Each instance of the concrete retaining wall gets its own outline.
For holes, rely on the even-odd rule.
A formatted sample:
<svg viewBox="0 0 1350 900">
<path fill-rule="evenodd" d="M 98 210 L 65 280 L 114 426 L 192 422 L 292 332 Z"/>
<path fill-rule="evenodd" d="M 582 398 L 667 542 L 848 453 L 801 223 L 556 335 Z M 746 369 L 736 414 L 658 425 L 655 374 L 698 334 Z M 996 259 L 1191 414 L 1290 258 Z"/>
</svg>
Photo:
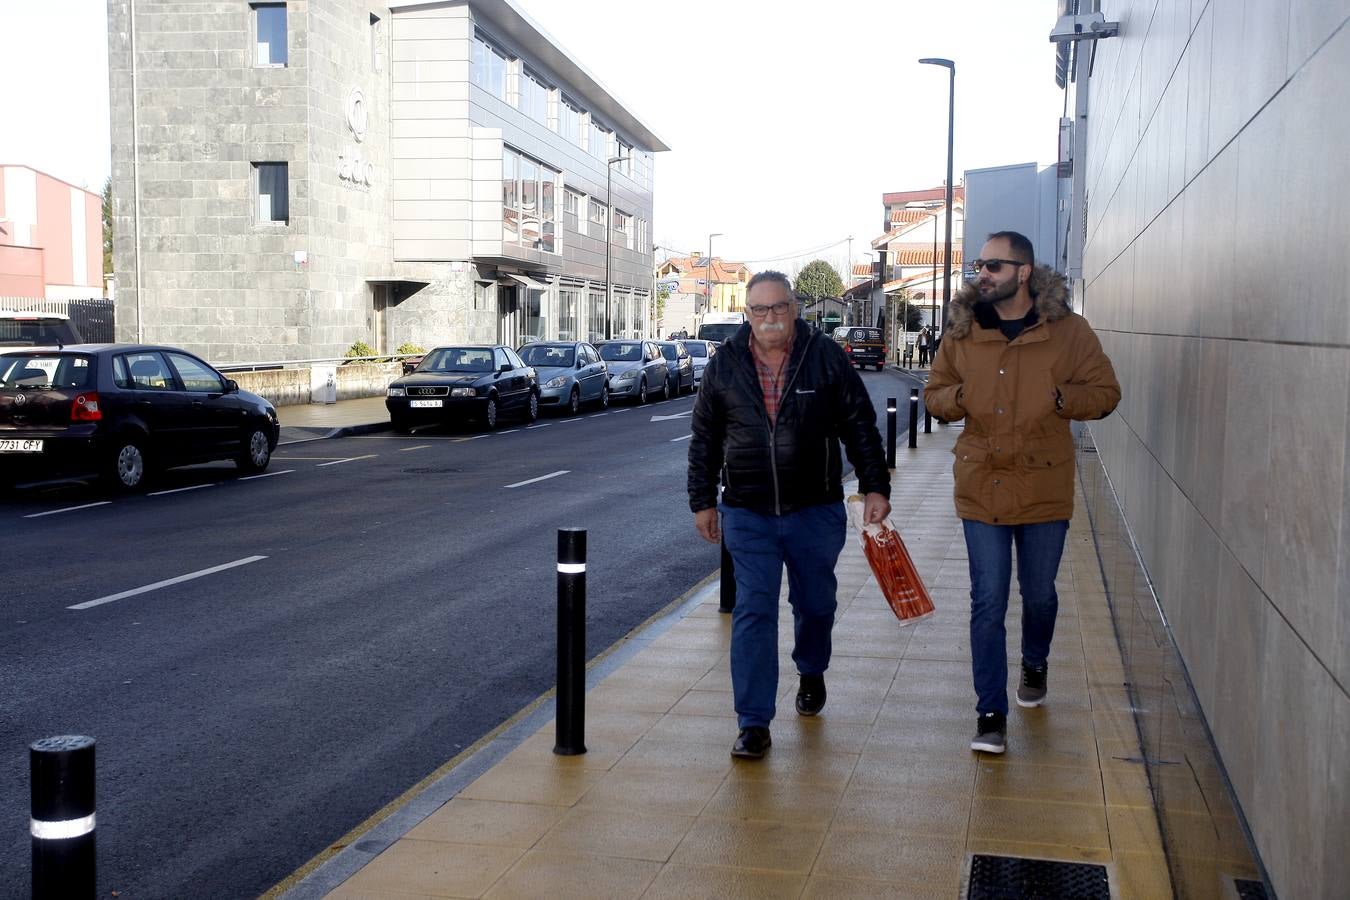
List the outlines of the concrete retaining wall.
<svg viewBox="0 0 1350 900">
<path fill-rule="evenodd" d="M 265 371 L 225 373 L 239 384 L 240 388 L 262 396 L 277 406 L 311 403 L 311 370 L 307 367 Z M 388 384 L 403 373 L 400 363 L 340 365 L 336 367 L 338 401 L 383 395 Z"/>
</svg>

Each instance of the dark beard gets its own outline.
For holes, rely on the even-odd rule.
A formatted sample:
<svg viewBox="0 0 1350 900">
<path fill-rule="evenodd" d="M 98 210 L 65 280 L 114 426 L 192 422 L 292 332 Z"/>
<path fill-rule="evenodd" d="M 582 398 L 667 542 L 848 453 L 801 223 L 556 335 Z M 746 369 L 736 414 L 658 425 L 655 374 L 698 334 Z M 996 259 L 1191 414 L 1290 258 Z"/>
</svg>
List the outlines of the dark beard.
<svg viewBox="0 0 1350 900">
<path fill-rule="evenodd" d="M 981 289 L 978 302 L 991 304 L 1003 301 L 1013 296 L 1017 293 L 1019 286 L 1015 279 L 1006 283 L 1000 287 L 991 294 L 987 295 Z"/>
</svg>

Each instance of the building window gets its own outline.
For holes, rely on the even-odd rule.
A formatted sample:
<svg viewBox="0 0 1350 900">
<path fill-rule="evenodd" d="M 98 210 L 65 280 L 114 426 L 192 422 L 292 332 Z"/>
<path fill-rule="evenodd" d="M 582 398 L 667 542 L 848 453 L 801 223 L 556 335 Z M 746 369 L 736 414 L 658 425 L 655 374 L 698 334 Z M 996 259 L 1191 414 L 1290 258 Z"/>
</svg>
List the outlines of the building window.
<svg viewBox="0 0 1350 900">
<path fill-rule="evenodd" d="M 384 71 L 384 62 L 385 58 L 383 37 L 384 29 L 381 19 L 373 14 L 369 14 L 370 28 L 369 32 L 371 49 L 371 62 L 373 71 L 380 73 Z"/>
<path fill-rule="evenodd" d="M 491 309 L 491 292 L 494 285 L 490 282 L 474 281 L 473 305 L 473 309 L 477 311 L 487 311 Z"/>
<path fill-rule="evenodd" d="M 592 291 L 589 295 L 589 331 L 587 340 L 593 343 L 605 339 L 605 294 L 601 291 Z"/>
<path fill-rule="evenodd" d="M 631 250 L 634 245 L 634 236 L 632 228 L 632 216 L 616 210 L 614 214 L 614 242 Z"/>
<path fill-rule="evenodd" d="M 638 218 L 636 222 L 636 244 L 635 249 L 640 253 L 650 253 L 649 224 L 644 218 Z"/>
<path fill-rule="evenodd" d="M 252 3 L 256 52 L 255 57 L 255 66 L 262 67 L 272 66 L 283 67 L 287 65 L 287 38 L 286 5 L 282 3 Z"/>
<path fill-rule="evenodd" d="M 503 153 L 503 241 L 551 253 L 559 252 L 556 230 L 556 194 L 561 173 L 523 155 L 511 148 L 505 146 Z"/>
<path fill-rule="evenodd" d="M 592 197 L 589 201 L 589 217 L 590 226 L 589 231 L 591 236 L 603 239 L 605 235 L 606 219 L 606 207 Z"/>
<path fill-rule="evenodd" d="M 255 180 L 255 193 L 259 224 L 287 224 L 289 219 L 288 188 L 288 164 L 283 162 L 262 162 L 254 164 Z"/>
<path fill-rule="evenodd" d="M 503 212 L 503 242 L 516 243 L 519 239 L 520 202 L 519 193 L 519 155 L 508 149 L 503 154 L 502 198 Z"/>
<path fill-rule="evenodd" d="M 616 338 L 624 338 L 632 336 L 629 330 L 628 307 L 627 297 L 620 293 L 614 292 L 611 307 L 613 332 Z"/>
<path fill-rule="evenodd" d="M 619 172 L 631 178 L 633 174 L 632 165 L 632 148 L 621 141 L 617 143 L 618 149 L 617 155 L 624 160 L 617 165 Z"/>
<path fill-rule="evenodd" d="M 539 249 L 545 252 L 552 253 L 560 252 L 558 245 L 556 223 L 557 218 L 556 201 L 556 194 L 561 173 L 546 167 L 541 167 L 539 190 L 540 221 L 541 225 Z"/>
<path fill-rule="evenodd" d="M 581 146 L 582 130 L 582 113 L 580 109 L 563 97 L 560 101 L 559 134 L 577 146 Z"/>
<path fill-rule="evenodd" d="M 478 35 L 475 35 L 471 53 L 471 82 L 505 102 L 506 96 L 507 58 L 504 54 Z"/>
<path fill-rule="evenodd" d="M 564 217 L 565 225 L 574 232 L 579 231 L 579 212 L 584 196 L 567 188 L 564 192 Z"/>
<path fill-rule="evenodd" d="M 558 340 L 579 340 L 577 330 L 579 325 L 578 316 L 580 301 L 580 292 L 576 290 L 564 289 L 559 291 Z"/>
<path fill-rule="evenodd" d="M 591 155 L 603 162 L 610 158 L 606 155 L 609 151 L 609 141 L 612 134 L 592 119 L 589 126 L 588 139 L 588 150 Z"/>
<path fill-rule="evenodd" d="M 522 71 L 519 77 L 519 108 L 522 113 L 543 124 L 547 125 L 548 119 L 548 99 L 549 89 L 527 71 Z"/>
</svg>

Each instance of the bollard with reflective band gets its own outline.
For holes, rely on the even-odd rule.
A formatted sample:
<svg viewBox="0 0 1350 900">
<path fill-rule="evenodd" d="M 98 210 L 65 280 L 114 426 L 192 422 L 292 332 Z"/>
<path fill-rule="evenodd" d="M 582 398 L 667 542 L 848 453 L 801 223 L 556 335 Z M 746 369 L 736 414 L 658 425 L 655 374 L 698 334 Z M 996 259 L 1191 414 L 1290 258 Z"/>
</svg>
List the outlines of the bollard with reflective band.
<svg viewBox="0 0 1350 900">
<path fill-rule="evenodd" d="M 586 752 L 584 741 L 586 635 L 585 629 L 586 569 L 586 530 L 577 528 L 558 529 L 557 556 L 557 597 L 558 601 L 556 738 L 553 753 L 560 755 L 578 755 Z"/>
<path fill-rule="evenodd" d="M 49 898 L 94 897 L 96 892 L 95 793 L 95 739 L 87 736 L 68 735 L 41 739 L 30 745 L 32 865 L 32 897 L 38 900 Z"/>
<path fill-rule="evenodd" d="M 931 434 L 932 430 L 932 417 L 925 401 L 924 406 L 924 434 Z"/>
<path fill-rule="evenodd" d="M 919 397 L 919 392 L 917 388 L 911 389 L 910 397 L 908 446 L 912 449 L 917 449 L 917 432 Z"/>
<path fill-rule="evenodd" d="M 734 611 L 736 600 L 734 573 L 734 563 L 725 543 L 725 536 L 721 542 L 720 583 L 719 613 L 730 613 Z"/>
<path fill-rule="evenodd" d="M 897 398 L 887 398 L 887 467 L 894 470 L 896 463 L 897 412 Z"/>
</svg>

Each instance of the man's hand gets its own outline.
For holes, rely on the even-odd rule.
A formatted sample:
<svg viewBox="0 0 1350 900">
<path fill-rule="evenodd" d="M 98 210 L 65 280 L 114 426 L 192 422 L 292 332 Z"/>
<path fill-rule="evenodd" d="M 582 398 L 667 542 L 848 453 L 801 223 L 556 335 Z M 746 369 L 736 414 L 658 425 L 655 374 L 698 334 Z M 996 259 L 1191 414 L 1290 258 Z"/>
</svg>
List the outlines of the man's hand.
<svg viewBox="0 0 1350 900">
<path fill-rule="evenodd" d="M 881 493 L 866 493 L 864 500 L 864 524 L 880 524 L 889 516 L 891 509 L 890 501 Z"/>
<path fill-rule="evenodd" d="M 716 544 L 721 542 L 721 532 L 718 511 L 715 507 L 712 507 L 695 512 L 695 525 L 698 532 L 706 541 Z"/>
</svg>

